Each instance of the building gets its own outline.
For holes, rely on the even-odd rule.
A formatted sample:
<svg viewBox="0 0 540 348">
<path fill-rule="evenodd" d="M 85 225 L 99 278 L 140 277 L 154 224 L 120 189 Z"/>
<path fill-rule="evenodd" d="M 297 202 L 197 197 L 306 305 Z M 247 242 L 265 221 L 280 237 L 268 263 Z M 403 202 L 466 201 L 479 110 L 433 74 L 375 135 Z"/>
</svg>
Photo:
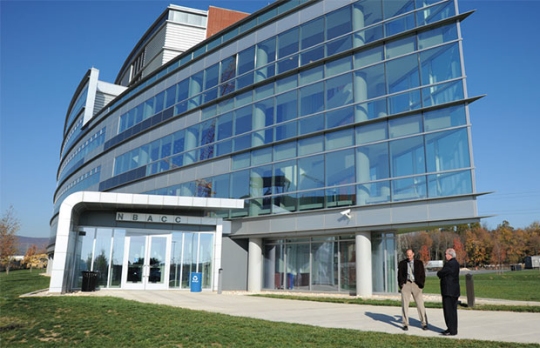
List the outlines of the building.
<svg viewBox="0 0 540 348">
<path fill-rule="evenodd" d="M 396 234 L 478 221 L 477 206 L 468 104 L 478 99 L 467 94 L 459 23 L 471 14 L 459 13 L 457 1 L 418 0 L 414 1 L 350 0 L 314 1 L 277 1 L 251 15 L 217 9 L 201 11 L 171 5 L 146 32 L 126 60 L 114 84 L 100 81 L 98 69 L 88 69 L 74 95 L 66 116 L 51 231 L 51 292 L 67 292 L 81 288 L 81 271 L 96 271 L 102 288 L 143 289 L 189 289 L 192 274 L 202 277 L 202 290 L 259 290 L 272 289 L 350 293 L 365 297 L 377 292 L 396 292 Z M 212 20 L 216 10 L 221 22 Z"/>
</svg>

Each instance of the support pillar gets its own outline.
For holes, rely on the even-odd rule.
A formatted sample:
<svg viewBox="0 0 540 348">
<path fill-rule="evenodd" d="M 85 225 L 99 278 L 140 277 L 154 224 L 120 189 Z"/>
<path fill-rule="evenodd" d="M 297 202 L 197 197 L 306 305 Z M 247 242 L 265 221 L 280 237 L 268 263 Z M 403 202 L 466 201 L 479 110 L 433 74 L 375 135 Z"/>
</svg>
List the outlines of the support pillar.
<svg viewBox="0 0 540 348">
<path fill-rule="evenodd" d="M 261 292 L 262 274 L 262 238 L 250 238 L 249 243 L 248 254 L 249 252 L 248 261 L 248 292 Z"/>
<path fill-rule="evenodd" d="M 372 297 L 372 273 L 371 250 L 371 232 L 358 232 L 355 237 L 356 249 L 356 294 L 360 297 Z"/>
</svg>

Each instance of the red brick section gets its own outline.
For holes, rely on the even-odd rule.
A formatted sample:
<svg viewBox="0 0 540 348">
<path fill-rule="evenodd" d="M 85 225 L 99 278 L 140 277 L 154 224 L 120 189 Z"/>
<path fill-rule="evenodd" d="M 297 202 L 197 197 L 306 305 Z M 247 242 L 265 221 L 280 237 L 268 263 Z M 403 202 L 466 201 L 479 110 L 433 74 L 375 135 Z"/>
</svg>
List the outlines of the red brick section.
<svg viewBox="0 0 540 348">
<path fill-rule="evenodd" d="M 248 16 L 250 14 L 242 12 L 230 10 L 209 6 L 208 17 L 207 30 L 206 39 L 236 22 Z"/>
</svg>

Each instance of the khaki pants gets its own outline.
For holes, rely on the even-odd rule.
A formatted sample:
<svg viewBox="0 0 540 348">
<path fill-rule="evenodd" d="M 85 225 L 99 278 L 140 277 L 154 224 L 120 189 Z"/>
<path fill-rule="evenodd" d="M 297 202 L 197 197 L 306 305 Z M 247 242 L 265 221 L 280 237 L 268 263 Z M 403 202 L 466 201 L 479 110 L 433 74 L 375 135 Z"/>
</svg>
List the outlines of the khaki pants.
<svg viewBox="0 0 540 348">
<path fill-rule="evenodd" d="M 416 303 L 418 313 L 422 326 L 426 326 L 428 324 L 427 317 L 424 305 L 422 289 L 420 289 L 416 283 L 406 282 L 403 286 L 401 290 L 402 308 L 402 322 L 404 326 L 409 326 L 409 322 L 408 311 L 411 295 Z"/>
</svg>

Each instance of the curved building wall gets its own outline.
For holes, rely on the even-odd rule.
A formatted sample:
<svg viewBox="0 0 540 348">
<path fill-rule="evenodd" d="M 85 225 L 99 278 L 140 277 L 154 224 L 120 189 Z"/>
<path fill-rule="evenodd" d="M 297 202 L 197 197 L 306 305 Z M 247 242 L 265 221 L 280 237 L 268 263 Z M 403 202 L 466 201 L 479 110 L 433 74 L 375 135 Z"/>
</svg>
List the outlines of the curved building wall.
<svg viewBox="0 0 540 348">
<path fill-rule="evenodd" d="M 55 198 L 55 213 L 66 196 L 75 191 L 103 191 L 170 196 L 188 196 L 244 199 L 246 208 L 217 213 L 220 217 L 234 220 L 232 237 L 268 238 L 279 246 L 281 238 L 300 233 L 307 238 L 325 233 L 332 236 L 347 235 L 343 243 L 354 243 L 357 231 L 399 232 L 417 228 L 478 221 L 468 106 L 474 99 L 467 96 L 459 22 L 469 14 L 459 15 L 455 1 L 372 1 L 319 1 L 281 2 L 271 5 L 182 54 L 154 74 L 126 91 L 90 122 L 83 137 L 61 161 L 78 156 L 69 169 L 59 169 L 59 183 Z M 389 236 L 373 238 L 387 244 Z M 79 148 L 84 145 L 87 149 L 82 156 Z M 353 211 L 339 215 L 346 207 Z"/>
</svg>

